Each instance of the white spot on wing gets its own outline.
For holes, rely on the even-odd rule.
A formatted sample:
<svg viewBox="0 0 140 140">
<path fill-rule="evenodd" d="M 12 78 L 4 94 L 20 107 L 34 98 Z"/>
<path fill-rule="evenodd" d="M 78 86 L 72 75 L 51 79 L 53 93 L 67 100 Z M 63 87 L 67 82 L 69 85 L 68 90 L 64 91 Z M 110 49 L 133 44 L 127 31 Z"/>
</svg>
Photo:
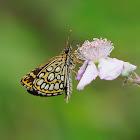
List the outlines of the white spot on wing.
<svg viewBox="0 0 140 140">
<path fill-rule="evenodd" d="M 45 95 L 47 94 L 40 91 L 38 91 L 38 94 Z"/>
<path fill-rule="evenodd" d="M 48 73 L 49 72 L 52 71 L 53 67 L 51 66 L 47 68 Z"/>
<path fill-rule="evenodd" d="M 42 94 L 40 93 L 42 92 L 38 91 L 37 90 L 38 94 Z"/>
<path fill-rule="evenodd" d="M 61 76 L 61 81 L 64 81 L 64 75 Z"/>
<path fill-rule="evenodd" d="M 34 79 L 33 84 L 35 84 L 35 80 Z"/>
<path fill-rule="evenodd" d="M 61 68 L 58 66 L 57 68 L 56 66 L 55 72 L 60 72 Z"/>
<path fill-rule="evenodd" d="M 60 75 L 57 75 L 57 80 L 60 80 Z"/>
<path fill-rule="evenodd" d="M 59 83 L 56 82 L 54 88 L 56 90 L 60 89 L 59 88 Z"/>
<path fill-rule="evenodd" d="M 51 94 L 47 94 L 47 96 L 51 96 Z"/>
<path fill-rule="evenodd" d="M 33 91 L 32 87 L 31 89 L 30 87 L 30 91 Z"/>
<path fill-rule="evenodd" d="M 52 91 L 54 86 L 54 84 L 51 84 L 49 88 L 50 91 Z"/>
<path fill-rule="evenodd" d="M 52 95 L 57 95 L 59 93 L 55 93 Z"/>
<path fill-rule="evenodd" d="M 47 84 L 44 89 L 47 90 L 49 88 L 49 84 Z"/>
<path fill-rule="evenodd" d="M 63 84 L 61 82 L 60 87 L 61 88 L 63 88 Z"/>
<path fill-rule="evenodd" d="M 40 86 L 43 82 L 45 80 L 41 79 L 37 82 L 37 86 L 38 84 Z"/>
<path fill-rule="evenodd" d="M 39 78 L 42 78 L 44 75 L 44 73 L 41 73 L 39 76 Z"/>
<path fill-rule="evenodd" d="M 27 87 L 25 84 L 24 87 Z"/>
<path fill-rule="evenodd" d="M 54 73 L 50 73 L 48 76 L 48 80 L 51 81 L 54 79 Z"/>
<path fill-rule="evenodd" d="M 41 86 L 42 89 L 45 87 L 46 83 L 43 83 Z"/>
<path fill-rule="evenodd" d="M 42 95 L 46 95 L 46 93 L 41 92 Z"/>
</svg>

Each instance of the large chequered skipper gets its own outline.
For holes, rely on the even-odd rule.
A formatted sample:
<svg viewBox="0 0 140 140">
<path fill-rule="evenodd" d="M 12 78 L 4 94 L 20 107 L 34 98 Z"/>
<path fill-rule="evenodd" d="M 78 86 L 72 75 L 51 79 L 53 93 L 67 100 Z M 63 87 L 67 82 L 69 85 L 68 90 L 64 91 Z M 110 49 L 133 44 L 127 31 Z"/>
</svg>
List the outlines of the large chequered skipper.
<svg viewBox="0 0 140 140">
<path fill-rule="evenodd" d="M 66 102 L 68 102 L 72 91 L 72 86 L 71 71 L 74 69 L 76 60 L 73 53 L 72 52 L 72 46 L 70 45 L 68 45 L 69 37 L 72 30 L 70 30 L 67 42 L 64 50 L 61 55 L 54 57 L 44 63 L 36 68 L 21 79 L 21 84 L 25 87 L 26 87 L 28 92 L 31 94 L 44 97 L 49 97 L 58 95 L 62 95 L 64 90 L 66 95 L 65 98 Z"/>
</svg>

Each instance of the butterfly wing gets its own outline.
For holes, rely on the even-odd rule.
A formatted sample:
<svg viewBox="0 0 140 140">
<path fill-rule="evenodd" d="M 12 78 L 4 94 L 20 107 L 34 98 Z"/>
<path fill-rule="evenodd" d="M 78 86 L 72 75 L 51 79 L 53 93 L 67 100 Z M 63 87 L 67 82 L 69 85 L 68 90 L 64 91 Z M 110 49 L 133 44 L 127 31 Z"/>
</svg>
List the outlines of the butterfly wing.
<svg viewBox="0 0 140 140">
<path fill-rule="evenodd" d="M 45 63 L 41 65 L 31 72 L 29 73 L 21 80 L 21 84 L 26 87 L 28 92 L 34 95 L 41 96 L 52 96 L 59 95 L 63 94 L 64 86 L 64 85 L 65 61 L 63 57 L 62 56 L 58 56 L 49 60 Z"/>
<path fill-rule="evenodd" d="M 54 57 L 38 67 L 29 73 L 24 77 L 22 78 L 21 83 L 24 87 L 26 87 L 28 92 L 34 95 L 41 96 L 48 96 L 48 97 L 52 96 L 61 95 L 63 94 L 63 90 L 65 90 L 66 96 L 65 98 L 68 103 L 70 96 L 70 95 L 72 91 L 72 86 L 71 71 L 75 66 L 75 62 L 74 57 L 72 53 L 72 47 L 70 46 L 67 48 L 65 48 L 62 54 L 62 55 Z"/>
</svg>

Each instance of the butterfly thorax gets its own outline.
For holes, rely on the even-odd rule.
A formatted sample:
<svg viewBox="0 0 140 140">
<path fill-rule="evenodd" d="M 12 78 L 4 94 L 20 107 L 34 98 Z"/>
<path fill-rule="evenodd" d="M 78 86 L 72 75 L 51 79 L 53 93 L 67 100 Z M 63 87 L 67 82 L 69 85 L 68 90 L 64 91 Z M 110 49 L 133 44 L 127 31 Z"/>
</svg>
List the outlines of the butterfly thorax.
<svg viewBox="0 0 140 140">
<path fill-rule="evenodd" d="M 62 54 L 62 57 L 66 59 L 65 60 L 66 65 L 70 66 L 68 67 L 70 68 L 74 68 L 75 66 L 74 56 L 72 50 L 72 46 L 70 45 L 71 46 L 67 46 L 64 50 Z"/>
</svg>

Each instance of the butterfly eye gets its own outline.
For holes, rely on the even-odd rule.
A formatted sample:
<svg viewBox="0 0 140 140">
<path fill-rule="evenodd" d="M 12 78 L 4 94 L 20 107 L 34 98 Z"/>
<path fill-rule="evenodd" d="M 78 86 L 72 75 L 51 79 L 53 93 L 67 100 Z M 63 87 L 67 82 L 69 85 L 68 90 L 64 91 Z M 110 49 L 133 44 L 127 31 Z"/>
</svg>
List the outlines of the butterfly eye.
<svg viewBox="0 0 140 140">
<path fill-rule="evenodd" d="M 65 53 L 68 54 L 69 50 L 65 50 Z"/>
</svg>

